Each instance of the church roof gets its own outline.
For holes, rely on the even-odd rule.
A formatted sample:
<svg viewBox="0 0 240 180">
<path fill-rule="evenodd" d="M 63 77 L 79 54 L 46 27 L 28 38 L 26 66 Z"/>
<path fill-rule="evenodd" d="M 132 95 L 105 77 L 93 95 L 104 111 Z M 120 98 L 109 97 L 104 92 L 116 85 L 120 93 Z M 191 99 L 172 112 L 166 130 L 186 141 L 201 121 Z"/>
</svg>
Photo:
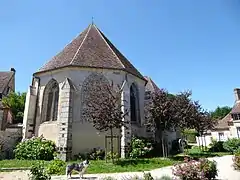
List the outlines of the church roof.
<svg viewBox="0 0 240 180">
<path fill-rule="evenodd" d="M 123 70 L 128 72 L 140 78 L 145 80 L 141 74 L 113 44 L 108 39 L 96 26 L 95 24 L 90 24 L 83 32 L 74 39 L 59 53 L 55 56 L 41 68 L 37 73 L 49 71 L 65 67 L 88 67 L 97 68 L 116 69 Z"/>
<path fill-rule="evenodd" d="M 153 81 L 150 77 L 146 76 L 143 77 L 147 80 L 147 83 L 145 89 L 147 91 L 155 92 L 161 90 L 159 88 Z"/>
</svg>

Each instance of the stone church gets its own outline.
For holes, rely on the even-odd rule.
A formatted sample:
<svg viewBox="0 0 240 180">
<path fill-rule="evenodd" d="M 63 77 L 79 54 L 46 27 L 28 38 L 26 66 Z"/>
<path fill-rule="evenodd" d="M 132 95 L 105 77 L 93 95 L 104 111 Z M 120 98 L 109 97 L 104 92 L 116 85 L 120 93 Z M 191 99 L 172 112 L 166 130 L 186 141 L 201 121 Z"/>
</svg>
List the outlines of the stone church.
<svg viewBox="0 0 240 180">
<path fill-rule="evenodd" d="M 115 133 L 119 136 L 121 157 L 125 157 L 127 148 L 130 144 L 132 135 L 145 136 L 152 136 L 145 126 L 144 114 L 145 92 L 156 90 L 157 86 L 142 75 L 110 41 L 95 24 L 90 24 L 83 32 L 74 39 L 61 51 L 35 73 L 33 74 L 32 83 L 27 93 L 24 116 L 23 129 L 23 138 L 30 138 L 33 136 L 42 136 L 55 142 L 61 155 L 61 158 L 65 160 L 80 152 L 85 152 L 95 148 L 104 148 L 105 137 L 106 133 L 101 133 L 96 130 L 93 125 L 84 119 L 82 113 L 84 105 L 84 98 L 87 92 L 85 87 L 92 82 L 98 82 L 102 80 L 111 82 L 123 88 L 122 98 L 125 108 L 130 113 L 122 119 L 130 122 L 127 129 L 123 128 Z"/>
</svg>

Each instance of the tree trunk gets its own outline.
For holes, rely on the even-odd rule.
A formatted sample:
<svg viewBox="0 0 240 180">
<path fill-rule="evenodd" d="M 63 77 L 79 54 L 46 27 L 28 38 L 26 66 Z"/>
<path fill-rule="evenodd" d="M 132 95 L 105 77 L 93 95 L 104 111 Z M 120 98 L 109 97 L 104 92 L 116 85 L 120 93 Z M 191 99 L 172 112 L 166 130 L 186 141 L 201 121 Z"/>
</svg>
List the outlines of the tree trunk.
<svg viewBox="0 0 240 180">
<path fill-rule="evenodd" d="M 200 150 L 201 147 L 200 140 L 199 136 L 197 136 L 198 140 L 198 144 Z"/>
<path fill-rule="evenodd" d="M 113 150 L 114 149 L 113 142 L 113 130 L 111 127 L 110 131 L 111 141 L 111 155 L 112 163 L 114 163 Z"/>
<path fill-rule="evenodd" d="M 161 139 L 162 147 L 162 151 L 163 157 L 167 157 L 165 155 L 165 147 L 163 135 L 163 130 L 161 133 Z"/>
<path fill-rule="evenodd" d="M 182 136 L 181 140 L 182 144 L 181 143 L 182 146 L 184 155 L 186 155 L 185 147 L 184 146 L 183 142 L 184 136 L 184 132 L 182 132 Z"/>
<path fill-rule="evenodd" d="M 204 143 L 205 149 L 204 147 L 205 151 L 207 151 L 206 138 L 205 134 L 204 137 Z"/>
</svg>

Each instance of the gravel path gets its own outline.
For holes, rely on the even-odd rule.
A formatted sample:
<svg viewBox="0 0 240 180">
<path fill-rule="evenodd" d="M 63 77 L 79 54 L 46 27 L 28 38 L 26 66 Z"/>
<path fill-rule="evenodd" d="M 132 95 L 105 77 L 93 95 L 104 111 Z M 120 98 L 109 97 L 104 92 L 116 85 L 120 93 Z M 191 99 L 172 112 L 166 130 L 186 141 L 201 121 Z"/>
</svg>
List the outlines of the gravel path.
<svg viewBox="0 0 240 180">
<path fill-rule="evenodd" d="M 232 166 L 232 156 L 222 156 L 224 157 L 219 157 L 211 158 L 209 159 L 217 161 L 219 173 L 218 179 L 221 180 L 240 180 L 240 172 L 235 171 Z M 113 177 L 120 180 L 123 179 L 123 180 L 127 178 L 128 177 L 132 177 L 137 176 L 142 177 L 143 173 L 143 172 L 129 172 L 125 173 L 121 173 L 101 174 L 88 174 L 84 175 L 85 179 L 94 179 L 99 180 L 109 176 Z M 28 178 L 28 171 L 16 171 L 12 172 L 0 172 L 0 180 L 4 179 L 5 180 L 27 180 Z M 158 169 L 157 169 L 150 171 L 153 177 L 157 177 L 159 178 L 164 175 L 167 175 L 171 176 L 172 172 L 172 171 L 171 167 L 166 167 Z M 52 180 L 66 180 L 66 176 L 54 176 L 53 175 Z M 74 175 L 71 179 L 79 179 L 78 175 Z"/>
</svg>

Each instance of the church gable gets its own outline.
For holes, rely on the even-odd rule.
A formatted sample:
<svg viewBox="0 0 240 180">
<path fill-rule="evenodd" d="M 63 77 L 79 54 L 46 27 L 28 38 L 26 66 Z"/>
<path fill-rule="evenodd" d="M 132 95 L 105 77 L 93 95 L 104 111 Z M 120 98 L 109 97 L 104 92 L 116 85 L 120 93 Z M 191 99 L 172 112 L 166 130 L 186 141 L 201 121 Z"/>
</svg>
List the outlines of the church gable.
<svg viewBox="0 0 240 180">
<path fill-rule="evenodd" d="M 70 66 L 77 67 L 103 68 L 110 69 L 114 69 L 123 70 L 132 74 L 144 80 L 144 78 L 138 70 L 123 56 L 120 52 L 94 24 L 92 24 L 86 29 L 77 37 L 70 43 L 59 53 L 55 56 L 38 71 L 37 73 L 43 72 Z"/>
</svg>

